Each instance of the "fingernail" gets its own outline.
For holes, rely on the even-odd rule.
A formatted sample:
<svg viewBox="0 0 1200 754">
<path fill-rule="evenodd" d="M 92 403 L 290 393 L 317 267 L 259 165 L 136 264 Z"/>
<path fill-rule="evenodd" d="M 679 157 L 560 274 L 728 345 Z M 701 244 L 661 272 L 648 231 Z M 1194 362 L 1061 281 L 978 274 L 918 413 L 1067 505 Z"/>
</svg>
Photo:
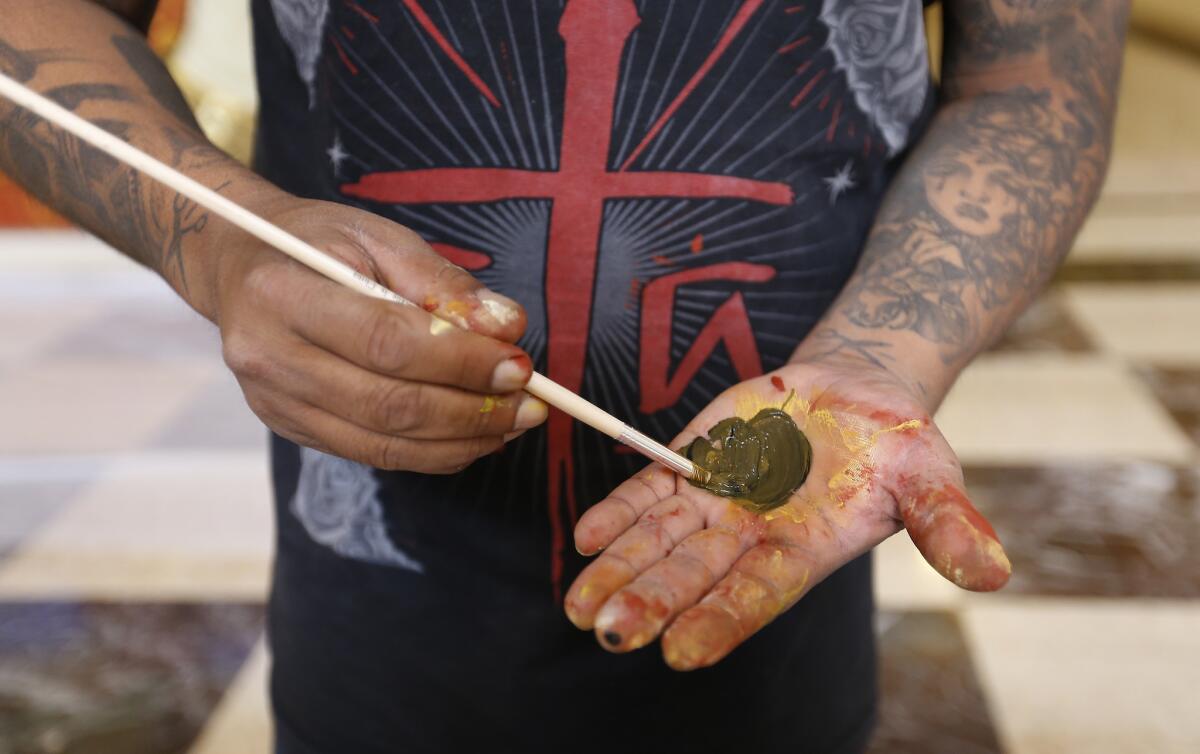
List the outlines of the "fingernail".
<svg viewBox="0 0 1200 754">
<path fill-rule="evenodd" d="M 514 301 L 502 295 L 489 290 L 482 290 L 476 295 L 484 314 L 489 317 L 496 323 L 502 326 L 508 325 L 520 317 L 520 306 Z"/>
<path fill-rule="evenodd" d="M 525 430 L 541 424 L 548 417 L 548 408 L 540 399 L 528 397 L 521 402 L 516 415 L 514 425 L 514 430 Z"/>
<path fill-rule="evenodd" d="M 507 433 L 503 437 L 504 442 L 508 443 L 516 439 L 525 433 L 528 430 L 520 430 Z"/>
<path fill-rule="evenodd" d="M 527 357 L 521 356 L 515 356 L 502 361 L 495 369 L 492 376 L 491 389 L 496 392 L 505 393 L 520 390 L 528 380 L 530 373 L 529 363 Z"/>
</svg>

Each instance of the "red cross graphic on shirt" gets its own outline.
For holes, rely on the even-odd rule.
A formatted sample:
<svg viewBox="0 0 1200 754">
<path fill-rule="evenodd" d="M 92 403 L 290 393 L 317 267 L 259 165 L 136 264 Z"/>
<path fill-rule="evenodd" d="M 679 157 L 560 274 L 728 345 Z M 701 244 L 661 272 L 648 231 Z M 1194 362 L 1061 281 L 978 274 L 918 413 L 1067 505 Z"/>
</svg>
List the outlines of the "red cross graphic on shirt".
<svg viewBox="0 0 1200 754">
<path fill-rule="evenodd" d="M 558 30 L 565 43 L 566 79 L 559 170 L 549 171 L 501 168 L 439 168 L 366 174 L 358 183 L 342 187 L 343 193 L 377 202 L 399 204 L 492 202 L 518 198 L 547 198 L 552 200 L 545 268 L 545 293 L 547 324 L 547 377 L 575 392 L 582 388 L 597 258 L 605 201 L 620 198 L 731 198 L 784 206 L 794 200 L 788 184 L 701 173 L 610 170 L 607 165 L 621 57 L 627 40 L 640 21 L 633 0 L 568 0 Z M 560 590 L 564 531 L 561 522 L 563 492 L 572 522 L 576 517 L 571 417 L 555 411 L 548 421 L 549 501 L 553 543 L 552 578 L 557 599 Z"/>
</svg>

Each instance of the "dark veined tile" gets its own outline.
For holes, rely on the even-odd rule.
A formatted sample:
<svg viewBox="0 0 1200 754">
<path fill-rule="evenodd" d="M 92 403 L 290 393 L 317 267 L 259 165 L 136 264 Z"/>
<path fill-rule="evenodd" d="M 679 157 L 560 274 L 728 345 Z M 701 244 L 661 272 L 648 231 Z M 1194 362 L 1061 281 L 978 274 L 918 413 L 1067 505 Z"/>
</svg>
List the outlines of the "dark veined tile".
<svg viewBox="0 0 1200 754">
<path fill-rule="evenodd" d="M 884 612 L 877 617 L 880 653 L 880 698 L 879 721 L 869 754 L 993 754 L 1001 751 L 992 720 L 958 621 L 953 614 L 941 612 Z"/>
<path fill-rule="evenodd" d="M 1013 574 L 1005 593 L 1118 597 L 1192 598 L 1200 596 L 1200 468 L 1179 468 L 1148 462 L 1083 463 L 1021 468 L 973 467 L 966 470 L 967 484 L 973 500 L 995 526 L 1013 563 Z"/>
<path fill-rule="evenodd" d="M 1156 366 L 1140 366 L 1135 370 L 1149 385 L 1159 400 L 1189 437 L 1200 447 L 1200 368 L 1172 368 Z"/>
<path fill-rule="evenodd" d="M 1072 283 L 1077 282 L 1122 284 L 1132 282 L 1172 282 L 1200 280 L 1200 262 L 1186 258 L 1188 254 L 1181 249 L 1180 258 L 1175 260 L 1167 259 L 1159 261 L 1139 261 L 1137 251 L 1131 251 L 1127 257 L 1113 260 L 1085 261 L 1070 261 L 1056 272 L 1054 283 Z"/>
<path fill-rule="evenodd" d="M 1064 352 L 1091 352 L 1095 349 L 1089 338 L 1073 318 L 1057 290 L 1051 290 L 1038 298 L 1025 310 L 991 349 L 995 351 L 1041 351 Z"/>
<path fill-rule="evenodd" d="M 238 671 L 263 628 L 262 606 L 242 604 L 99 604 L 95 603 L 0 603 L 0 752 L 55 752 L 63 754 L 114 754 L 185 751 Z"/>
</svg>

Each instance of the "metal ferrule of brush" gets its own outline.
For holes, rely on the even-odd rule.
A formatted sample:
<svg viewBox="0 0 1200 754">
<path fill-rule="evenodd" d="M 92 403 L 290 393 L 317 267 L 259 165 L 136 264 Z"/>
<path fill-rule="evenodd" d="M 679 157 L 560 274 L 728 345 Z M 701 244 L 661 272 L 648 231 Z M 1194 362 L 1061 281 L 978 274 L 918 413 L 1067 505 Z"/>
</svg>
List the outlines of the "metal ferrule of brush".
<svg viewBox="0 0 1200 754">
<path fill-rule="evenodd" d="M 668 468 L 690 479 L 695 478 L 702 482 L 707 475 L 705 471 L 679 454 L 674 452 L 635 429 L 626 424 L 617 440 L 633 448 L 643 454 L 654 459 Z"/>
</svg>

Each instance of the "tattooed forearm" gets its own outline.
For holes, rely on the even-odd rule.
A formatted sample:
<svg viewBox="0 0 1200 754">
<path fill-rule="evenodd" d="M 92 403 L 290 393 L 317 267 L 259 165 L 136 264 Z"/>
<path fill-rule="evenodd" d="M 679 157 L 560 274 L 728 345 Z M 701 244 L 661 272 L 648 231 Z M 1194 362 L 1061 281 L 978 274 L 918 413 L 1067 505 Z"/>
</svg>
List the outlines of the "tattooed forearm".
<svg viewBox="0 0 1200 754">
<path fill-rule="evenodd" d="M 944 362 L 960 362 L 993 340 L 1048 279 L 1060 263 L 1099 190 L 1107 162 L 1125 19 L 1125 0 L 959 0 L 950 4 L 951 40 L 947 42 L 946 105 L 889 192 L 859 267 L 836 306 L 836 315 L 857 328 L 913 333 L 936 346 Z"/>
<path fill-rule="evenodd" d="M 115 48 L 146 87 L 152 97 L 161 105 L 176 116 L 184 123 L 199 131 L 199 127 L 190 108 L 166 69 L 146 44 L 144 39 L 131 35 L 113 36 L 112 42 Z"/>
<path fill-rule="evenodd" d="M 159 271 L 184 293 L 188 290 L 187 272 L 182 251 L 185 239 L 203 232 L 209 215 L 192 202 L 157 184 L 24 109 L 0 105 L 0 169 L 10 174 L 31 193 L 134 258 Z M 162 66 L 142 43 L 126 35 L 112 35 L 109 41 L 120 58 L 128 62 L 136 75 L 121 83 L 74 80 L 57 72 L 65 65 L 81 62 L 79 53 L 51 50 L 25 50 L 0 39 L 0 68 L 115 135 L 153 153 L 167 163 L 188 173 L 228 159 L 203 140 L 185 103 Z M 159 117 L 146 117 L 148 110 L 153 115 L 154 102 L 164 110 Z"/>
<path fill-rule="evenodd" d="M 809 337 L 811 348 L 806 358 L 810 361 L 831 361 L 847 355 L 861 359 L 881 369 L 886 369 L 889 363 L 895 361 L 890 352 L 893 344 L 883 340 L 855 339 L 830 327 L 819 327 Z"/>
</svg>

